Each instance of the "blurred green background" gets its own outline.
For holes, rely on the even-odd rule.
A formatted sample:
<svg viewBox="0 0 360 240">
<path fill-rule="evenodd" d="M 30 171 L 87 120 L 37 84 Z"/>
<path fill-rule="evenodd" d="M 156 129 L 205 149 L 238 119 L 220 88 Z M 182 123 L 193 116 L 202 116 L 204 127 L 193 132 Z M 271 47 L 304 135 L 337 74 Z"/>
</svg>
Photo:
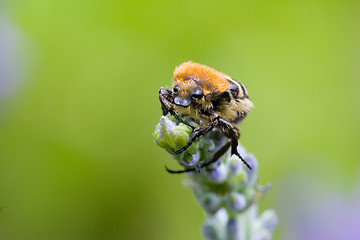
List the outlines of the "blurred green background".
<svg viewBox="0 0 360 240">
<path fill-rule="evenodd" d="M 0 65 L 7 74 L 0 75 L 0 181 L 0 207 L 6 207 L 0 214 L 0 239 L 22 240 L 43 239 L 201 239 L 200 229 L 204 216 L 191 191 L 181 184 L 186 175 L 177 176 L 166 174 L 164 164 L 176 168 L 169 155 L 153 143 L 152 133 L 162 114 L 157 95 L 160 87 L 171 85 L 173 68 L 183 62 L 191 60 L 211 66 L 239 80 L 246 85 L 256 108 L 242 125 L 241 143 L 260 160 L 260 183 L 273 182 L 273 188 L 261 205 L 261 209 L 274 208 L 280 213 L 280 223 L 274 239 L 284 239 L 287 217 L 281 214 L 285 194 L 284 182 L 290 183 L 293 175 L 314 179 L 325 185 L 351 193 L 359 181 L 360 106 L 359 93 L 359 2 L 346 0 L 300 1 L 117 1 L 82 1 L 11 0 L 0 2 Z M 296 188 L 305 198 L 309 198 L 306 184 Z"/>
</svg>

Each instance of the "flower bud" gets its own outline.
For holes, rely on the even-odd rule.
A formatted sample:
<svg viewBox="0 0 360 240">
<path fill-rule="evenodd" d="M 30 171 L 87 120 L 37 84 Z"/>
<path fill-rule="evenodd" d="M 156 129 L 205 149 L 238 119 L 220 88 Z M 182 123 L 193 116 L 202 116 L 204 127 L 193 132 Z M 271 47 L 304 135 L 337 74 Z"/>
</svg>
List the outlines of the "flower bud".
<svg viewBox="0 0 360 240">
<path fill-rule="evenodd" d="M 244 239 L 244 237 L 241 231 L 240 227 L 240 223 L 234 218 L 233 218 L 229 220 L 227 224 L 227 239 L 230 240 L 240 240 Z"/>
<path fill-rule="evenodd" d="M 273 232 L 277 225 L 279 220 L 278 216 L 274 210 L 273 209 L 269 209 L 269 210 L 264 211 L 259 218 L 259 220 L 261 224 L 263 227 L 271 232 Z"/>
<path fill-rule="evenodd" d="M 200 197 L 200 202 L 204 209 L 209 212 L 213 213 L 217 211 L 219 208 L 221 204 L 222 200 L 220 196 L 214 193 L 205 193 L 204 196 Z"/>
<path fill-rule="evenodd" d="M 229 217 L 227 211 L 223 208 L 220 209 L 216 212 L 215 217 L 219 222 L 219 224 L 224 225 L 226 224 L 224 223 L 227 223 Z"/>
<path fill-rule="evenodd" d="M 243 164 L 241 160 L 235 155 L 234 155 L 230 157 L 229 162 L 229 170 L 232 175 L 238 175 L 241 171 L 242 173 L 243 166 L 242 166 Z"/>
<path fill-rule="evenodd" d="M 188 166 L 192 166 L 196 165 L 199 161 L 201 156 L 200 152 L 196 152 L 198 153 L 192 155 L 190 154 L 184 154 L 183 159 L 180 159 L 179 162 L 183 165 Z"/>
<path fill-rule="evenodd" d="M 205 221 L 205 223 L 202 230 L 203 232 L 203 234 L 206 240 L 220 240 L 221 238 L 221 237 L 218 231 L 216 225 L 211 224 L 207 224 Z"/>
<path fill-rule="evenodd" d="M 255 186 L 256 182 L 257 184 L 258 172 L 258 162 L 256 158 L 253 154 L 250 153 L 246 156 L 245 161 L 250 165 L 251 169 L 246 168 L 247 174 L 247 178 L 248 186 Z"/>
<path fill-rule="evenodd" d="M 173 153 L 172 149 L 178 149 L 186 145 L 189 139 L 189 133 L 185 130 L 185 127 L 181 128 L 180 128 L 172 121 L 167 117 L 163 115 L 160 119 L 160 123 L 157 125 L 155 130 L 153 134 L 154 142 L 161 147 L 165 149 L 170 153 Z M 186 128 L 188 128 L 187 125 Z"/>
<path fill-rule="evenodd" d="M 203 233 L 205 237 L 205 239 L 210 240 L 222 240 L 227 238 L 225 238 L 225 234 L 224 227 L 225 227 L 228 220 L 228 215 L 225 209 L 221 208 L 215 214 L 210 216 L 204 223 L 203 228 Z"/>
<path fill-rule="evenodd" d="M 218 183 L 222 183 L 226 180 L 228 173 L 228 171 L 225 165 L 223 164 L 218 165 L 220 166 L 215 167 L 215 169 L 211 170 L 209 174 L 209 178 L 214 182 Z"/>
<path fill-rule="evenodd" d="M 267 230 L 264 229 L 260 230 L 260 231 L 256 233 L 257 234 L 250 239 L 252 240 L 271 240 L 272 238 L 271 233 Z"/>
<path fill-rule="evenodd" d="M 232 209 L 236 211 L 240 211 L 244 209 L 245 208 L 247 204 L 246 197 L 244 195 L 239 193 L 234 192 L 230 194 L 229 199 L 229 207 Z"/>
</svg>

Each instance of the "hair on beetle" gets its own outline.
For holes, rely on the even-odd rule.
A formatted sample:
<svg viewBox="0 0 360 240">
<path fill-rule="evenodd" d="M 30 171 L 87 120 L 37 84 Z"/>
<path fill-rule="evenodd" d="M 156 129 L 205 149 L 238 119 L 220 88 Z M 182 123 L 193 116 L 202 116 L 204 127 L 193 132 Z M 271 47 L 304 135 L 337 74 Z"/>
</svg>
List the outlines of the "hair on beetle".
<svg viewBox="0 0 360 240">
<path fill-rule="evenodd" d="M 241 122 L 254 107 L 248 95 L 247 89 L 244 85 L 228 76 L 208 66 L 189 61 L 181 64 L 175 68 L 174 73 L 173 89 L 165 88 L 160 89 L 159 94 L 163 115 L 170 113 L 179 121 L 189 126 L 194 132 L 192 137 L 185 146 L 177 150 L 173 149 L 174 153 L 179 154 L 186 150 L 195 141 L 200 137 L 208 133 L 215 128 L 219 129 L 221 133 L 229 139 L 214 155 L 210 160 L 199 166 L 178 171 L 170 170 L 166 168 L 169 173 L 182 173 L 196 170 L 200 171 L 201 168 L 209 165 L 219 159 L 231 146 L 231 154 L 237 155 L 250 170 L 250 166 L 237 151 L 238 141 L 240 137 L 240 132 L 236 125 L 237 123 Z M 201 120 L 202 124 L 196 131 L 193 126 L 179 117 L 178 114 L 187 115 L 200 122 Z"/>
</svg>

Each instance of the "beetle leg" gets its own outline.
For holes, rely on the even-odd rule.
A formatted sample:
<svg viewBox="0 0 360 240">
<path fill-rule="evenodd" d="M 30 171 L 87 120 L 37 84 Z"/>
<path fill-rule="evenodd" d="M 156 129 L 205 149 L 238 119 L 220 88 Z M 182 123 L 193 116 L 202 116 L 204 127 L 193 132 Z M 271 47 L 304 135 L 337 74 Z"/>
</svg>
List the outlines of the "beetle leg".
<svg viewBox="0 0 360 240">
<path fill-rule="evenodd" d="M 228 149 L 229 149 L 230 145 L 231 142 L 227 142 L 223 147 L 216 152 L 211 160 L 205 163 L 201 166 L 201 168 L 206 167 L 215 162 L 224 154 L 225 154 Z"/>
<path fill-rule="evenodd" d="M 230 142 L 228 142 L 217 151 L 213 156 L 210 161 L 207 162 L 201 165 L 199 169 L 206 167 L 211 164 L 215 162 L 228 150 L 230 146 Z M 191 168 L 183 170 L 174 171 L 169 169 L 165 166 L 167 172 L 174 174 L 183 173 L 187 172 L 198 171 L 196 168 Z"/>
<path fill-rule="evenodd" d="M 173 107 L 171 103 L 172 102 L 171 99 L 173 99 L 172 92 L 170 89 L 162 88 L 161 88 L 159 92 L 159 100 L 160 100 L 163 113 L 163 115 L 165 115 L 170 112 L 170 114 L 174 116 L 178 121 L 188 126 L 192 129 L 192 133 L 194 130 L 196 128 L 189 123 L 181 119 L 175 112 Z"/>
<path fill-rule="evenodd" d="M 173 174 L 178 174 L 182 173 L 195 171 L 195 168 L 191 168 L 182 170 L 172 170 L 168 168 L 167 167 L 166 165 L 165 167 L 167 172 Z"/>
<path fill-rule="evenodd" d="M 239 153 L 238 154 L 237 148 L 238 144 L 238 140 L 240 137 L 240 133 L 239 129 L 235 127 L 231 124 L 225 120 L 220 118 L 219 121 L 220 128 L 226 136 L 230 138 L 231 140 L 231 155 L 235 155 L 239 157 L 248 168 L 251 169 L 251 167 Z"/>
<path fill-rule="evenodd" d="M 186 149 L 192 145 L 192 143 L 196 141 L 199 137 L 203 136 L 207 133 L 211 131 L 214 127 L 216 127 L 219 122 L 218 118 L 215 119 L 215 120 L 200 128 L 196 130 L 193 137 L 188 141 L 187 145 L 186 145 L 182 148 L 178 150 L 174 150 L 173 148 L 174 153 L 179 154 L 186 150 Z"/>
</svg>

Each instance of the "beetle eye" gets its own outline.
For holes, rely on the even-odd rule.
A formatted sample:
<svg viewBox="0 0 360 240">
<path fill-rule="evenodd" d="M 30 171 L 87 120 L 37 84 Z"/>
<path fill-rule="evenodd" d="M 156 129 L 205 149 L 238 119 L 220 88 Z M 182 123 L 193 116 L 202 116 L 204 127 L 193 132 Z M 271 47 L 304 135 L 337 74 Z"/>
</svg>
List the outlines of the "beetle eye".
<svg viewBox="0 0 360 240">
<path fill-rule="evenodd" d="M 198 88 L 197 88 L 193 91 L 192 96 L 193 98 L 198 99 L 202 98 L 203 97 L 203 93 L 202 89 Z"/>
<path fill-rule="evenodd" d="M 178 93 L 179 89 L 179 84 L 176 84 L 173 89 L 174 94 L 175 93 Z"/>
</svg>

